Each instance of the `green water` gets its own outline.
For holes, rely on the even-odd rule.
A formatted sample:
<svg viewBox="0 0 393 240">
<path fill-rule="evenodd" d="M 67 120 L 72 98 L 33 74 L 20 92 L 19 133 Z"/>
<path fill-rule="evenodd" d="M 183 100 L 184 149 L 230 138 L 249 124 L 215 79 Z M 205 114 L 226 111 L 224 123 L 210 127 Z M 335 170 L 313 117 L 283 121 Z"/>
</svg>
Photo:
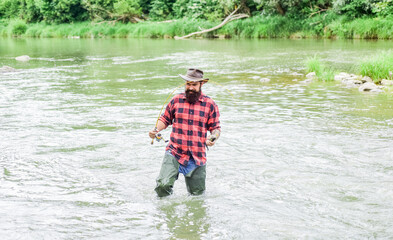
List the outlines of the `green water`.
<svg viewBox="0 0 393 240">
<path fill-rule="evenodd" d="M 392 41 L 273 40 L 187 40 L 183 41 L 139 39 L 4 39 L 0 41 L 0 66 L 10 66 L 18 71 L 0 74 L 0 235 L 2 239 L 93 239 L 208 239 L 379 238 L 386 239 L 392 237 L 393 167 L 393 97 L 388 94 L 363 93 L 338 83 L 304 82 L 304 60 L 317 53 L 324 63 L 341 71 L 352 71 L 360 60 L 393 47 Z M 166 96 L 183 81 L 177 75 L 184 74 L 188 67 L 199 67 L 211 81 L 202 90 L 217 102 L 221 113 L 222 135 L 216 145 L 208 151 L 207 192 L 203 197 L 188 196 L 183 176 L 176 182 L 173 196 L 163 199 L 156 198 L 154 189 L 165 147 L 162 142 L 151 145 L 147 133 L 153 127 Z M 28 54 L 32 59 L 27 62 L 16 62 L 15 57 Z M 163 138 L 170 136 L 167 129 Z M 260 79 L 269 78 L 269 83 Z"/>
</svg>

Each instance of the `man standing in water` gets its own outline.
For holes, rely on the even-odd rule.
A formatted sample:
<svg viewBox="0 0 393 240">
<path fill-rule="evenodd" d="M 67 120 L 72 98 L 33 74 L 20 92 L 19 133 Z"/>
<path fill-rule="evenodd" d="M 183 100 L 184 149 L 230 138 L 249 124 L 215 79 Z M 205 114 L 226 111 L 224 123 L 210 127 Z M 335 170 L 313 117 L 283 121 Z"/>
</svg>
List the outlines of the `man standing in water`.
<svg viewBox="0 0 393 240">
<path fill-rule="evenodd" d="M 203 78 L 203 71 L 196 69 L 188 69 L 186 76 L 180 75 L 186 82 L 185 92 L 177 95 L 173 97 L 167 106 L 165 111 L 159 119 L 157 127 L 149 132 L 149 136 L 154 139 L 158 133 L 169 125 L 173 125 L 169 143 L 166 147 L 166 150 L 159 175 L 156 181 L 157 183 L 155 190 L 160 198 L 171 194 L 174 183 L 178 178 L 179 172 L 184 175 L 188 192 L 193 195 L 201 195 L 205 190 L 206 168 L 206 146 L 213 146 L 219 137 L 221 128 L 220 129 L 219 112 L 218 107 L 214 101 L 203 93 L 200 87 L 210 79 Z M 207 138 L 207 130 L 212 134 Z"/>
</svg>

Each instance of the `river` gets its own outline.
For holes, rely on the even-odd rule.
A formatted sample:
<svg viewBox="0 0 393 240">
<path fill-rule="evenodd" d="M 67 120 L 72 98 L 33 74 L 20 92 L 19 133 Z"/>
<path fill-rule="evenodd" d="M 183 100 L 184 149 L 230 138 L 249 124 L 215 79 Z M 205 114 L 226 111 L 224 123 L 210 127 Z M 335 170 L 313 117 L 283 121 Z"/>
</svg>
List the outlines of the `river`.
<svg viewBox="0 0 393 240">
<path fill-rule="evenodd" d="M 393 48 L 393 41 L 321 40 L 187 40 L 183 41 L 140 39 L 16 39 L 0 38 L 0 67 L 5 65 L 15 68 L 16 72 L 0 73 L 0 239 L 327 239 L 389 239 L 393 237 L 393 97 L 388 94 L 363 93 L 338 83 L 304 82 L 304 60 L 316 54 L 328 65 L 340 71 L 353 71 L 359 61 L 378 52 Z M 216 145 L 207 152 L 207 192 L 202 196 L 188 196 L 183 175 L 175 184 L 173 196 L 158 199 L 153 191 L 164 154 L 165 142 L 151 144 L 147 132 L 153 128 L 161 108 L 169 93 L 183 82 L 177 74 L 184 74 L 189 67 L 199 67 L 211 81 L 203 87 L 203 92 L 212 97 L 220 107 L 222 134 Z M 27 62 L 16 62 L 15 57 L 28 54 L 32 59 Z M 170 131 L 165 129 L 163 138 L 168 138 Z M 260 79 L 269 78 L 269 83 Z"/>
</svg>

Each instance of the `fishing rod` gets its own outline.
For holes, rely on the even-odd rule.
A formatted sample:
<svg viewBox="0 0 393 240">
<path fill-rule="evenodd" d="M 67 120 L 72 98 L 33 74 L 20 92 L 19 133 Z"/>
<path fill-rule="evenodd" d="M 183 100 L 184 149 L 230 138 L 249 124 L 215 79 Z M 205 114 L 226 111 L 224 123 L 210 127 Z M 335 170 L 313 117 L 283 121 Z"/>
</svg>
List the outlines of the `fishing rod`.
<svg viewBox="0 0 393 240">
<path fill-rule="evenodd" d="M 157 126 L 159 121 L 160 116 L 161 118 L 162 111 L 171 95 L 180 87 L 184 86 L 187 82 L 186 82 L 184 83 L 183 83 L 177 87 L 169 94 L 164 103 L 161 109 L 156 122 L 155 127 L 154 129 L 157 130 Z M 159 134 L 156 134 L 155 138 L 153 138 L 151 142 L 152 145 L 154 143 L 154 139 L 155 139 L 159 142 L 162 138 L 166 143 L 168 140 L 165 141 L 161 135 L 161 134 L 157 133 Z"/>
</svg>

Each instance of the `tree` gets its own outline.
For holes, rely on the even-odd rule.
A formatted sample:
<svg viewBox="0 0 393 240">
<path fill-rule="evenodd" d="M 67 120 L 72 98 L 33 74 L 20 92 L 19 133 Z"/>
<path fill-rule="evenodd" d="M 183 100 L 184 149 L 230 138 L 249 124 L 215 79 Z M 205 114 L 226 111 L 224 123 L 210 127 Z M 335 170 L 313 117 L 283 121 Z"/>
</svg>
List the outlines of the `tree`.
<svg viewBox="0 0 393 240">
<path fill-rule="evenodd" d="M 118 21 L 129 22 L 127 21 L 135 22 L 142 14 L 142 10 L 139 4 L 139 0 L 83 0 L 83 6 L 88 12 L 91 20 L 108 21 Z"/>
<path fill-rule="evenodd" d="M 374 14 L 372 10 L 373 8 L 373 4 L 381 1 L 375 0 L 337 0 L 333 3 L 335 9 L 337 13 L 343 14 L 351 18 L 357 18 L 362 17 L 368 15 L 372 15 Z"/>
<path fill-rule="evenodd" d="M 152 20 L 158 20 L 169 19 L 173 17 L 172 13 L 173 7 L 174 2 L 175 4 L 175 0 L 153 0 L 151 3 L 151 7 L 150 11 L 149 16 Z"/>
<path fill-rule="evenodd" d="M 283 0 L 254 0 L 258 5 L 258 9 L 263 9 L 264 14 L 273 15 L 277 14 L 284 15 L 289 16 L 287 17 L 302 18 L 307 17 L 311 14 L 322 10 L 325 11 L 332 6 L 332 0 L 287 0 L 289 1 Z"/>
<path fill-rule="evenodd" d="M 85 13 L 87 11 L 83 8 L 82 8 L 80 0 L 35 0 L 34 3 L 35 7 L 38 9 L 43 20 L 49 22 L 54 22 L 58 23 L 78 21 L 82 20 L 86 20 L 87 16 Z"/>
<path fill-rule="evenodd" d="M 384 0 L 373 4 L 373 12 L 377 14 L 378 16 L 383 17 L 393 16 L 393 0 Z"/>
<path fill-rule="evenodd" d="M 141 16 L 142 12 L 141 8 L 138 1 L 136 0 L 120 0 L 114 3 L 114 12 L 113 17 L 118 18 L 118 20 L 122 20 L 123 22 L 128 21 L 132 21 L 130 22 L 136 21 L 137 17 Z"/>
<path fill-rule="evenodd" d="M 177 0 L 173 6 L 173 13 L 176 18 L 182 18 L 184 17 L 196 19 L 207 19 L 212 21 L 220 19 L 224 16 L 224 12 L 222 7 L 220 6 L 220 2 L 217 0 Z"/>
</svg>

